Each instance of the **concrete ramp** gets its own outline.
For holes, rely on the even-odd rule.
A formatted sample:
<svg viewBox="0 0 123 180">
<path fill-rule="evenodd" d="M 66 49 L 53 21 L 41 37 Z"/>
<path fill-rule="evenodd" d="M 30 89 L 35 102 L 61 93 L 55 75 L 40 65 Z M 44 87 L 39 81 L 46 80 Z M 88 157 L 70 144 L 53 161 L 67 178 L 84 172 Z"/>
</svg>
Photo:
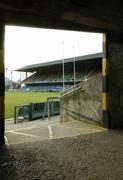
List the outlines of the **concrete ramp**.
<svg viewBox="0 0 123 180">
<path fill-rule="evenodd" d="M 89 79 L 74 86 L 62 92 L 61 93 L 61 122 L 62 122 L 74 119 L 79 120 L 83 120 L 89 122 L 99 124 L 101 125 L 103 116 L 102 109 L 101 97 L 102 91 L 102 79 L 101 74 L 96 74 L 98 75 L 95 75 Z"/>
</svg>

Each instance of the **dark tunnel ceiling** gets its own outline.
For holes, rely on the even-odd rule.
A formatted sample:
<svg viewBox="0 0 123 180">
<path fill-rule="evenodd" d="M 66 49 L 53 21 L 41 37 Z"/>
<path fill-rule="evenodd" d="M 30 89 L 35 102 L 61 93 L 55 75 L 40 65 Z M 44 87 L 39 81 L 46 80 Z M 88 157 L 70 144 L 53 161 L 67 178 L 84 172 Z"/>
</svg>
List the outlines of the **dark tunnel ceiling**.
<svg viewBox="0 0 123 180">
<path fill-rule="evenodd" d="M 95 31 L 99 32 L 108 31 L 120 32 L 120 34 L 123 30 L 123 13 L 121 1 L 115 1 L 110 2 L 106 0 L 91 0 L 93 1 L 87 0 L 12 0 L 14 1 L 6 0 L 1 0 L 0 3 L 0 22 L 3 23 L 13 25 L 21 25 L 26 26 L 43 27 L 50 28 L 67 29 L 78 30 L 91 31 Z"/>
</svg>

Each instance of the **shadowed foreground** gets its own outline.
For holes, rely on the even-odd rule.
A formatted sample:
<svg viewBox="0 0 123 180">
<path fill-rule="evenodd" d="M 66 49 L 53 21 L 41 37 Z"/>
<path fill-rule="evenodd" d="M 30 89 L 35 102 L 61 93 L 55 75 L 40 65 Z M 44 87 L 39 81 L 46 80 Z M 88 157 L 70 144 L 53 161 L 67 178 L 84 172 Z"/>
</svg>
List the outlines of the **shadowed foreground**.
<svg viewBox="0 0 123 180">
<path fill-rule="evenodd" d="M 57 139 L 38 142 L 33 142 L 6 146 L 5 148 L 1 148 L 0 157 L 0 180 L 32 180 L 30 179 L 37 180 L 122 180 L 123 178 L 123 130 L 111 130 L 104 132 L 100 132 L 93 134 L 82 135 L 70 138 Z"/>
</svg>

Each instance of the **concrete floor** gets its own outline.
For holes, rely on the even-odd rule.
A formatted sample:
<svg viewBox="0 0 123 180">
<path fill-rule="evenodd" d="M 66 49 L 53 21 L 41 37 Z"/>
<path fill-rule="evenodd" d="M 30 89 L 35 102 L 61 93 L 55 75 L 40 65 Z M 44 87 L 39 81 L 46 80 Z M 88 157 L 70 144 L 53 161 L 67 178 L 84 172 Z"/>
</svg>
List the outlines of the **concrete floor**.
<svg viewBox="0 0 123 180">
<path fill-rule="evenodd" d="M 35 141 L 8 145 L 0 148 L 0 180 L 123 180 L 123 130 L 110 130 L 106 131 L 86 134 L 82 134 L 77 136 L 61 138 L 62 139 L 49 139 L 45 141 Z"/>
<path fill-rule="evenodd" d="M 9 145 L 4 146 L 0 148 L 0 180 L 123 180 L 123 130 L 107 130 L 102 128 L 77 121 L 68 122 L 61 125 L 59 122 L 59 117 L 55 117 L 55 119 L 42 121 L 34 121 L 26 123 L 21 123 L 14 125 L 7 123 L 6 128 L 6 135 L 8 139 Z"/>
<path fill-rule="evenodd" d="M 61 124 L 60 121 L 59 116 L 54 116 L 49 119 L 41 120 L 37 120 L 23 123 L 13 124 L 13 122 L 11 121 L 7 122 L 6 125 L 6 139 L 8 144 L 17 144 L 27 142 L 38 141 L 42 141 L 50 139 L 54 139 L 67 137 L 71 137 L 76 136 L 82 134 L 87 134 L 101 132 L 106 131 L 106 129 L 96 126 L 87 124 L 87 123 L 82 122 L 78 121 L 72 121 L 64 123 Z"/>
</svg>

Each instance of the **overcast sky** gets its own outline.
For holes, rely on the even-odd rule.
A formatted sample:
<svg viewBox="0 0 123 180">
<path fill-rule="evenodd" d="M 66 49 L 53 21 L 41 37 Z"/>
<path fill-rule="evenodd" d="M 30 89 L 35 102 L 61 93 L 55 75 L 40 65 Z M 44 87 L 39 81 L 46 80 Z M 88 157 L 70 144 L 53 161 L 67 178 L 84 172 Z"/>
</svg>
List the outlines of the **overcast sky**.
<svg viewBox="0 0 123 180">
<path fill-rule="evenodd" d="M 5 33 L 5 67 L 7 67 L 10 71 L 11 69 L 13 70 L 24 66 L 27 65 L 45 62 L 69 57 L 78 56 L 95 53 L 102 52 L 102 34 L 92 33 L 79 32 L 58 30 L 45 29 L 37 28 L 31 28 L 12 26 L 6 26 Z M 16 80 L 20 78 L 20 77 L 19 73 L 13 73 L 13 79 Z M 10 78 L 10 74 L 9 71 L 8 72 L 7 74 Z"/>
</svg>

